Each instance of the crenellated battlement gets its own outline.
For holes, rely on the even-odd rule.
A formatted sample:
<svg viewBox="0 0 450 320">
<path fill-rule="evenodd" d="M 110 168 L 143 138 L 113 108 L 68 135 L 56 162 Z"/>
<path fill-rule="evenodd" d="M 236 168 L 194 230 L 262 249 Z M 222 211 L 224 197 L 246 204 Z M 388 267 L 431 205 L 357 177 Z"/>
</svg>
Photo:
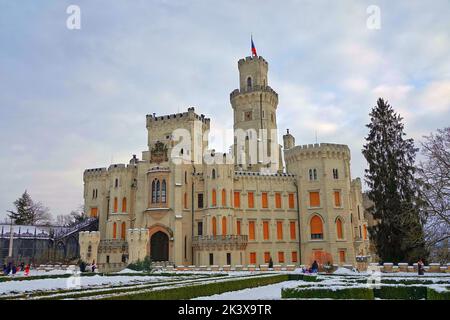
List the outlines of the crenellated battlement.
<svg viewBox="0 0 450 320">
<path fill-rule="evenodd" d="M 266 173 L 260 172 L 240 171 L 235 171 L 234 173 L 235 177 L 249 178 L 264 179 L 291 179 L 295 178 L 295 174 L 285 173 Z"/>
<path fill-rule="evenodd" d="M 173 122 L 174 121 L 182 121 L 197 120 L 201 121 L 206 124 L 210 124 L 210 118 L 206 118 L 204 114 L 199 115 L 195 113 L 195 107 L 189 107 L 187 112 L 158 116 L 155 114 L 146 116 L 147 124 L 147 128 L 159 124 L 163 124 L 167 121 Z"/>
<path fill-rule="evenodd" d="M 248 56 L 244 58 L 243 58 L 238 61 L 238 66 L 240 66 L 246 63 L 253 62 L 262 62 L 266 65 L 268 66 L 268 62 L 261 56 L 253 57 L 255 56 Z"/>
<path fill-rule="evenodd" d="M 267 85 L 265 86 L 255 85 L 250 88 L 241 89 L 237 89 L 233 90 L 230 94 L 230 100 L 242 94 L 255 93 L 260 92 L 272 94 L 276 97 L 276 98 L 278 102 L 278 93 L 269 86 Z"/>
<path fill-rule="evenodd" d="M 98 244 L 100 241 L 100 232 L 98 231 L 82 231 L 80 232 L 79 233 L 79 242 L 82 244 L 87 243 L 85 244 L 91 243 Z"/>
<path fill-rule="evenodd" d="M 287 162 L 296 160 L 304 158 L 315 158 L 319 157 L 334 158 L 343 158 L 350 159 L 350 150 L 348 146 L 341 144 L 323 143 L 315 144 L 299 145 L 285 151 L 285 159 Z"/>
</svg>

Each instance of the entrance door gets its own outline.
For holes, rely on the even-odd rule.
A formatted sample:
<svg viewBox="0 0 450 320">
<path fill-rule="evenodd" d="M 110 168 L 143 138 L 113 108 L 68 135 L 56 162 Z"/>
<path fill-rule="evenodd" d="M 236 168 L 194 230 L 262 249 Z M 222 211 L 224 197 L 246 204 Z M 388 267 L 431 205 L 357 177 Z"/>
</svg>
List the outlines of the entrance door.
<svg viewBox="0 0 450 320">
<path fill-rule="evenodd" d="M 151 245 L 150 250 L 151 260 L 154 261 L 168 261 L 169 259 L 169 241 L 168 236 L 163 232 L 159 231 L 155 233 L 154 233 L 151 238 Z"/>
</svg>

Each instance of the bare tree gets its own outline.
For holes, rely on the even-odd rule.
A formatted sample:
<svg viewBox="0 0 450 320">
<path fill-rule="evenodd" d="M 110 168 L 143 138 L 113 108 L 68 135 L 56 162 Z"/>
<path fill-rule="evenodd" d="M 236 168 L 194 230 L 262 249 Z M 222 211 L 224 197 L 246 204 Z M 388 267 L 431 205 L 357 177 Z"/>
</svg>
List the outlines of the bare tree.
<svg viewBox="0 0 450 320">
<path fill-rule="evenodd" d="M 422 192 L 423 198 L 426 202 L 424 215 L 426 219 L 426 238 L 428 247 L 431 249 L 437 246 L 439 248 L 444 245 L 448 255 L 448 240 L 450 237 L 450 127 L 442 129 L 438 129 L 436 133 L 424 137 L 425 140 L 421 143 L 421 152 L 425 158 L 419 165 L 418 172 L 423 184 Z"/>
</svg>

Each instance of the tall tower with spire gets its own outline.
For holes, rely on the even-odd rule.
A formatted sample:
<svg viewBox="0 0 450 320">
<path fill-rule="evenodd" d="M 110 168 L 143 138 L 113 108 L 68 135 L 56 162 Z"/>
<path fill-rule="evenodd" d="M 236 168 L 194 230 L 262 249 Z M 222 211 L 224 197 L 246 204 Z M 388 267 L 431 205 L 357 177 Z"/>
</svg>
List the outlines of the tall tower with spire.
<svg viewBox="0 0 450 320">
<path fill-rule="evenodd" d="M 254 54 L 238 61 L 239 77 L 239 89 L 235 89 L 230 95 L 230 100 L 234 113 L 234 125 L 235 137 L 234 150 L 236 170 L 263 171 L 277 172 L 282 169 L 280 149 L 276 132 L 277 128 L 277 122 L 276 111 L 278 103 L 278 95 L 268 84 L 268 62 L 261 56 Z"/>
</svg>

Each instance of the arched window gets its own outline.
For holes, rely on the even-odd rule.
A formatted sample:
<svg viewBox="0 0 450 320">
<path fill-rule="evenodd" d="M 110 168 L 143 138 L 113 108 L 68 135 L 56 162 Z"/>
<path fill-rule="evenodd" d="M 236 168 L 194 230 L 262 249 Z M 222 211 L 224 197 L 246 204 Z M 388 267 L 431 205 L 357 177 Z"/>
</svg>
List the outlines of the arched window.
<svg viewBox="0 0 450 320">
<path fill-rule="evenodd" d="M 216 173 L 215 169 L 212 169 L 212 179 L 215 179 L 216 177 Z"/>
<path fill-rule="evenodd" d="M 312 169 L 309 169 L 309 180 L 313 180 L 313 176 Z"/>
<path fill-rule="evenodd" d="M 118 199 L 116 196 L 114 199 L 114 203 L 113 212 L 116 212 L 114 213 L 118 212 Z"/>
<path fill-rule="evenodd" d="M 113 224 L 113 239 L 116 239 L 117 235 L 117 225 L 115 221 Z"/>
<path fill-rule="evenodd" d="M 216 217 L 213 217 L 212 220 L 212 233 L 214 237 L 217 235 L 217 224 Z"/>
<path fill-rule="evenodd" d="M 252 81 L 251 77 L 248 77 L 247 80 L 247 88 L 249 91 L 252 87 Z"/>
<path fill-rule="evenodd" d="M 160 201 L 161 195 L 160 186 L 160 182 L 158 179 L 156 182 L 156 201 L 154 202 L 159 203 Z"/>
<path fill-rule="evenodd" d="M 127 199 L 125 196 L 122 200 L 122 211 L 123 213 L 127 212 Z"/>
<path fill-rule="evenodd" d="M 152 186 L 152 203 L 156 203 L 156 180 L 157 182 L 156 178 L 154 181 L 153 179 Z"/>
<path fill-rule="evenodd" d="M 212 205 L 213 207 L 217 206 L 217 198 L 216 189 L 213 189 L 212 192 Z"/>
<path fill-rule="evenodd" d="M 227 220 L 225 216 L 222 219 L 222 234 L 223 236 L 227 234 Z"/>
<path fill-rule="evenodd" d="M 317 171 L 315 168 L 313 171 L 314 180 L 317 180 Z"/>
<path fill-rule="evenodd" d="M 163 180 L 161 186 L 161 201 L 162 203 L 166 203 L 166 182 L 167 181 Z"/>
<path fill-rule="evenodd" d="M 227 202 L 226 195 L 226 190 L 224 189 L 222 189 L 222 198 L 221 196 L 222 200 L 221 198 L 222 204 L 222 206 L 226 206 L 226 200 Z"/>
<path fill-rule="evenodd" d="M 336 221 L 336 227 L 337 235 L 337 239 L 343 239 L 343 227 L 342 222 L 340 218 L 339 217 Z"/>
<path fill-rule="evenodd" d="M 126 230 L 126 223 L 124 222 L 122 222 L 121 227 L 121 239 L 124 240 L 125 240 Z"/>
<path fill-rule="evenodd" d="M 321 219 L 319 216 L 316 215 L 311 219 L 310 223 L 311 231 L 311 239 L 323 239 L 323 224 Z"/>
</svg>

